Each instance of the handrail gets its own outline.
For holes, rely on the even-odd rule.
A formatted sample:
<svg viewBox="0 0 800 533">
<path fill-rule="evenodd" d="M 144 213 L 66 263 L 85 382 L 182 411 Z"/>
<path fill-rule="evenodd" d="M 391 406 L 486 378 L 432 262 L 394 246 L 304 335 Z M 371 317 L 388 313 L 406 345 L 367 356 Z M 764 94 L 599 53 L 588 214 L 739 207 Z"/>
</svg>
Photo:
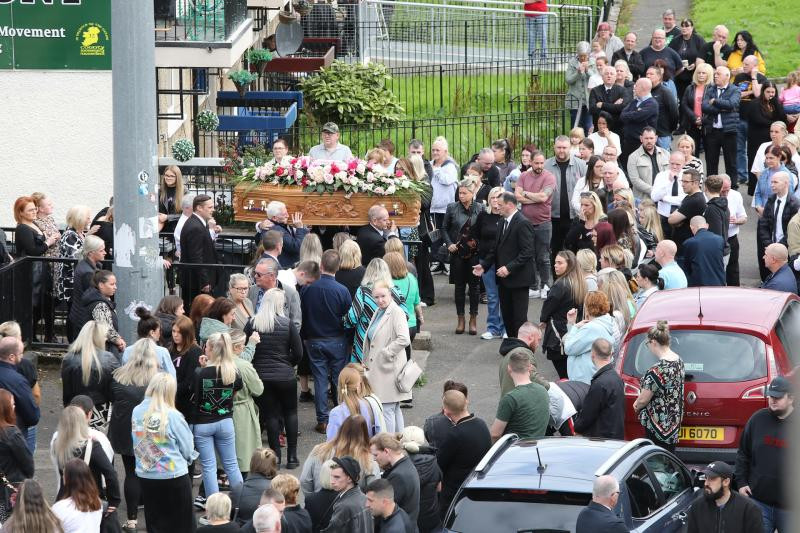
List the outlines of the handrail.
<svg viewBox="0 0 800 533">
<path fill-rule="evenodd" d="M 504 448 L 511 444 L 509 441 L 515 440 L 519 437 L 513 433 L 504 435 L 499 439 L 498 439 L 490 449 L 483 457 L 476 466 L 474 470 L 475 472 L 480 473 L 484 471 L 493 461 L 496 457 L 495 456 Z"/>
<path fill-rule="evenodd" d="M 607 474 L 612 468 L 618 464 L 620 460 L 634 450 L 640 447 L 653 444 L 651 440 L 644 438 L 639 438 L 628 442 L 611 455 L 605 462 L 598 467 L 594 474 L 597 477 Z"/>
<path fill-rule="evenodd" d="M 417 3 L 408 1 L 388 0 L 367 0 L 367 4 L 396 5 L 405 5 L 409 6 L 434 8 L 440 10 L 444 7 L 457 10 L 472 11 L 500 13 L 508 13 L 516 15 L 523 15 L 526 13 L 537 13 L 541 15 L 552 16 L 558 17 L 559 13 L 551 12 L 527 12 L 516 10 L 467 6 L 447 5 L 427 3 Z"/>
</svg>

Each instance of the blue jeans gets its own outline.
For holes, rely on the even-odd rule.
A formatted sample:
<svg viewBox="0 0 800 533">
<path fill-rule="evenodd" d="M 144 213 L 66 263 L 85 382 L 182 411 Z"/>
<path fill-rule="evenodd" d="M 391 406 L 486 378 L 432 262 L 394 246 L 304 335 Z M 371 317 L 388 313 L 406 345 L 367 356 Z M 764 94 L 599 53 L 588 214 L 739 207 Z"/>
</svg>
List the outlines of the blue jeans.
<svg viewBox="0 0 800 533">
<path fill-rule="evenodd" d="M 206 497 L 219 491 L 217 479 L 217 463 L 215 451 L 219 454 L 223 467 L 231 486 L 231 500 L 236 502 L 242 489 L 243 479 L 238 464 L 236 455 L 234 427 L 232 418 L 227 418 L 217 422 L 193 425 L 193 430 L 195 441 L 195 446 L 199 453 L 199 457 L 202 467 L 202 476 Z"/>
<path fill-rule="evenodd" d="M 347 360 L 347 344 L 344 338 L 316 339 L 305 341 L 314 380 L 316 417 L 318 422 L 327 423 L 329 411 L 327 390 L 330 383 L 336 398 L 336 385 L 339 374 L 346 364 Z"/>
<path fill-rule="evenodd" d="M 533 60 L 534 54 L 538 43 L 539 53 L 539 58 L 544 59 L 546 55 L 547 27 L 546 22 L 547 16 L 541 14 L 540 16 L 526 17 L 526 23 L 528 34 L 528 55 Z"/>
<path fill-rule="evenodd" d="M 488 302 L 487 305 L 487 330 L 496 336 L 502 336 L 505 330 L 499 306 L 499 300 L 497 288 L 496 272 L 493 267 L 485 271 L 482 277 L 486 292 Z"/>
<path fill-rule="evenodd" d="M 773 533 L 777 530 L 780 533 L 788 533 L 789 512 L 786 510 L 771 506 L 761 502 L 754 498 L 750 498 L 760 507 L 762 513 L 763 527 L 763 533 Z"/>
<path fill-rule="evenodd" d="M 746 120 L 739 120 L 737 134 L 737 146 L 736 165 L 739 183 L 745 183 L 749 180 L 748 169 L 747 145 L 748 125 Z"/>
<path fill-rule="evenodd" d="M 658 137 L 657 142 L 656 144 L 663 149 L 671 152 L 671 148 L 672 136 L 664 136 L 662 137 Z"/>
<path fill-rule="evenodd" d="M 546 285 L 552 288 L 550 257 L 551 252 L 550 245 L 552 238 L 552 221 L 548 221 L 533 225 L 534 233 L 534 266 L 535 278 L 538 282 L 540 290 Z"/>
<path fill-rule="evenodd" d="M 37 426 L 32 426 L 27 428 L 26 433 L 26 443 L 27 447 L 32 454 L 35 453 L 37 436 Z"/>
</svg>

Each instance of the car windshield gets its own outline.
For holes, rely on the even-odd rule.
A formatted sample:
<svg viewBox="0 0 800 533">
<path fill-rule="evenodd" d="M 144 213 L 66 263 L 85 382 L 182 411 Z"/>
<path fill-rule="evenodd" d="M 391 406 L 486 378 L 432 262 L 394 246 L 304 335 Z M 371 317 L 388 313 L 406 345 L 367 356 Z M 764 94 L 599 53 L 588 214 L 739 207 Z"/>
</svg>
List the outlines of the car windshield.
<svg viewBox="0 0 800 533">
<path fill-rule="evenodd" d="M 578 515 L 591 499 L 591 494 L 556 492 L 541 490 L 487 489 L 465 489 L 461 493 L 452 513 L 448 517 L 446 528 L 453 532 L 492 531 L 518 533 L 533 533 L 540 532 L 557 533 L 574 531 Z"/>
<path fill-rule="evenodd" d="M 672 350 L 680 355 L 684 363 L 687 382 L 732 382 L 747 381 L 765 377 L 767 372 L 765 345 L 760 339 L 747 334 L 723 331 L 705 330 L 677 329 L 670 332 Z M 622 371 L 629 376 L 641 377 L 657 360 L 645 343 L 646 334 L 642 333 L 632 338 L 629 344 Z"/>
</svg>

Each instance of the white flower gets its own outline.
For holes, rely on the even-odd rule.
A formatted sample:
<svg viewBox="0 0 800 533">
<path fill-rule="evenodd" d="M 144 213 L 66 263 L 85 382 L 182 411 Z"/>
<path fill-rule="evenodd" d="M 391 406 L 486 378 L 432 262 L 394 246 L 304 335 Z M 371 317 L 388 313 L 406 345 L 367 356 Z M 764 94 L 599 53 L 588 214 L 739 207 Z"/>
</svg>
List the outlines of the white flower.
<svg viewBox="0 0 800 533">
<path fill-rule="evenodd" d="M 386 194 L 384 188 L 379 186 L 374 188 L 374 192 L 381 195 Z"/>
<path fill-rule="evenodd" d="M 376 180 L 375 176 L 372 172 L 368 172 L 366 176 L 366 180 L 368 183 L 372 183 Z"/>
<path fill-rule="evenodd" d="M 265 175 L 270 176 L 274 174 L 274 168 L 271 162 L 266 164 L 262 167 Z"/>
<path fill-rule="evenodd" d="M 386 193 L 387 195 L 391 195 L 395 193 L 396 192 L 396 188 L 393 184 L 388 187 L 387 186 Z"/>
<path fill-rule="evenodd" d="M 333 184 L 334 182 L 334 176 L 328 172 L 327 171 L 324 175 L 324 182 L 328 184 Z"/>
<path fill-rule="evenodd" d="M 335 174 L 335 178 L 343 182 L 345 182 L 346 177 L 347 179 L 347 175 L 346 171 L 342 171 L 340 170 L 339 172 Z"/>
<path fill-rule="evenodd" d="M 366 167 L 365 163 L 361 162 L 357 165 L 356 170 L 356 171 L 358 174 L 362 174 L 365 172 L 366 168 Z"/>
<path fill-rule="evenodd" d="M 299 169 L 295 171 L 294 175 L 296 180 L 299 181 L 302 179 L 303 175 L 303 174 L 302 170 L 299 170 Z"/>
</svg>

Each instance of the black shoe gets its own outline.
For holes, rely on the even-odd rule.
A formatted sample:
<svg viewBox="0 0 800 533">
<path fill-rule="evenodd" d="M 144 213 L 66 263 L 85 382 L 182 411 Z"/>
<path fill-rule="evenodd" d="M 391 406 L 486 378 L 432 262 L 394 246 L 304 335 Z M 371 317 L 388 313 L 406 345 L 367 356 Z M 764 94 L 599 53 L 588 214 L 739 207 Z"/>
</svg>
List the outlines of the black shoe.
<svg viewBox="0 0 800 533">
<path fill-rule="evenodd" d="M 296 451 L 296 447 L 287 449 L 287 459 L 286 468 L 291 470 L 296 469 L 299 465 L 299 461 L 297 457 Z"/>
<path fill-rule="evenodd" d="M 304 403 L 309 403 L 314 402 L 314 398 L 313 394 L 309 391 L 301 391 L 298 401 Z"/>
<path fill-rule="evenodd" d="M 411 400 L 405 400 L 400 402 L 400 407 L 403 409 L 409 409 L 413 408 L 413 401 Z"/>
<path fill-rule="evenodd" d="M 426 305 L 426 306 L 430 307 L 435 305 L 435 300 L 423 300 L 423 301 Z"/>
</svg>

